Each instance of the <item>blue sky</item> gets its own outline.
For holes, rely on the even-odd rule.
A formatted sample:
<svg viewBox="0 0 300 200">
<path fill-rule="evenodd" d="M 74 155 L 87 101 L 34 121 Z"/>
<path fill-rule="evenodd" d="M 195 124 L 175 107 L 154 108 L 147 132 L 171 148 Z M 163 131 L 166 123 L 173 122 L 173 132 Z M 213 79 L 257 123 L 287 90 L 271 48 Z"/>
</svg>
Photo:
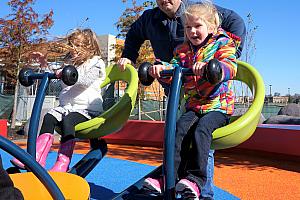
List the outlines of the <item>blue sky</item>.
<svg viewBox="0 0 300 200">
<path fill-rule="evenodd" d="M 255 25 L 257 25 L 258 29 L 255 35 L 255 43 L 257 49 L 251 63 L 256 67 L 263 77 L 266 88 L 266 93 L 269 94 L 270 90 L 269 85 L 272 85 L 272 94 L 278 92 L 285 96 L 288 92 L 288 88 L 290 88 L 290 94 L 300 93 L 300 53 L 299 49 L 300 45 L 300 40 L 298 37 L 300 30 L 300 25 L 298 13 L 300 9 L 300 1 L 296 0 L 282 1 L 260 0 L 214 0 L 216 4 L 233 10 L 240 14 L 246 22 L 248 13 L 251 13 Z M 107 34 L 117 35 L 117 31 L 115 25 L 118 19 L 127 6 L 120 0 L 111 0 L 109 1 L 95 0 L 75 1 L 69 0 L 38 0 L 35 5 L 37 13 L 46 13 L 52 8 L 54 12 L 54 17 L 55 23 L 50 32 L 51 36 L 65 35 L 70 30 L 79 26 L 84 22 L 84 27 L 91 27 L 98 35 Z M 9 11 L 5 3 L 8 1 L 0 1 L 0 17 L 4 17 Z M 90 19 L 85 21 L 86 17 Z"/>
</svg>

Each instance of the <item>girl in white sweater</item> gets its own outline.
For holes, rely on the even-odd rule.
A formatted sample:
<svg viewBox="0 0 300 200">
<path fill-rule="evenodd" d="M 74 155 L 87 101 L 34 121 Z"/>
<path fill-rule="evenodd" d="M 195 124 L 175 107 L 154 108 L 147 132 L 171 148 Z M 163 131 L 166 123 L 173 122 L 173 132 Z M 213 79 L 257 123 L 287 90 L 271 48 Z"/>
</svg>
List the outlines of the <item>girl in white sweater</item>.
<svg viewBox="0 0 300 200">
<path fill-rule="evenodd" d="M 56 171 L 65 172 L 68 170 L 75 144 L 75 126 L 80 123 L 88 120 L 95 116 L 99 115 L 103 110 L 102 105 L 103 101 L 101 95 L 101 90 L 100 86 L 105 78 L 105 65 L 100 56 L 100 48 L 95 33 L 90 29 L 78 29 L 66 37 L 67 43 L 67 48 L 69 52 L 66 56 L 65 62 L 73 65 L 77 68 L 78 74 L 78 80 L 74 85 L 70 86 L 65 85 L 62 81 L 62 90 L 59 96 L 59 106 L 50 110 L 44 117 L 40 133 L 37 139 L 36 150 L 36 160 L 44 167 L 47 156 L 54 139 L 53 135 L 55 127 L 59 126 L 61 130 L 61 140 L 56 163 L 49 171 Z M 25 166 L 15 158 L 12 162 L 22 168 Z M 59 70 L 55 73 L 60 76 L 62 70 Z"/>
</svg>

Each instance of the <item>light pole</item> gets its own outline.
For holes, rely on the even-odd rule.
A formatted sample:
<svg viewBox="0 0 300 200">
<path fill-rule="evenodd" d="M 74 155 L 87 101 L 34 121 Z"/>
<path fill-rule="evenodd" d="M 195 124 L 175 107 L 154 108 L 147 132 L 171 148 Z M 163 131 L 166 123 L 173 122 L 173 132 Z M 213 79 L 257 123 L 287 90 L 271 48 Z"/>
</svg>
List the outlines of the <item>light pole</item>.
<svg viewBox="0 0 300 200">
<path fill-rule="evenodd" d="M 289 87 L 288 90 L 288 102 L 286 103 L 290 103 L 291 102 L 290 89 Z"/>
</svg>

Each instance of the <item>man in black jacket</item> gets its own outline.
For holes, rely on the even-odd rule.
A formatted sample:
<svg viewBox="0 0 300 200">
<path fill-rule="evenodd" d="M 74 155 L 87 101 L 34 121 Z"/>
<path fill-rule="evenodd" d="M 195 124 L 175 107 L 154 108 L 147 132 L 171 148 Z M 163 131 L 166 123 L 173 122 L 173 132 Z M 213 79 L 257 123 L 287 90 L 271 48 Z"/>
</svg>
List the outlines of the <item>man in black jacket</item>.
<svg viewBox="0 0 300 200">
<path fill-rule="evenodd" d="M 150 40 L 156 58 L 166 62 L 169 62 L 173 57 L 173 49 L 184 41 L 184 24 L 181 17 L 181 14 L 184 10 L 184 3 L 180 0 L 157 0 L 158 7 L 151 9 L 145 11 L 138 20 L 133 23 L 126 36 L 125 45 L 121 58 L 118 63 L 123 70 L 125 66 L 124 64 L 131 63 L 135 63 L 138 56 L 138 51 L 145 40 Z M 240 57 L 246 33 L 246 28 L 243 19 L 238 14 L 233 11 L 216 5 L 222 22 L 221 27 L 225 30 L 232 33 L 241 38 L 241 44 L 237 52 L 237 57 Z"/>
<path fill-rule="evenodd" d="M 138 56 L 139 49 L 145 40 L 149 40 L 152 46 L 156 58 L 162 61 L 169 62 L 173 57 L 173 49 L 184 41 L 184 23 L 181 16 L 187 2 L 180 0 L 156 0 L 158 7 L 144 11 L 140 18 L 135 21 L 132 25 L 126 36 L 125 45 L 121 58 L 118 62 L 120 69 L 124 70 L 126 64 L 131 64 L 135 63 Z M 238 14 L 231 10 L 216 6 L 220 16 L 221 22 L 221 27 L 225 30 L 232 33 L 241 38 L 241 44 L 237 52 L 237 57 L 240 57 L 246 33 L 246 28 L 243 19 Z M 209 154 L 207 172 L 207 181 L 201 193 L 200 199 L 213 199 L 213 183 L 214 163 L 213 150 L 211 150 Z M 167 86 L 161 83 L 165 90 L 166 95 L 168 94 L 168 90 Z"/>
</svg>

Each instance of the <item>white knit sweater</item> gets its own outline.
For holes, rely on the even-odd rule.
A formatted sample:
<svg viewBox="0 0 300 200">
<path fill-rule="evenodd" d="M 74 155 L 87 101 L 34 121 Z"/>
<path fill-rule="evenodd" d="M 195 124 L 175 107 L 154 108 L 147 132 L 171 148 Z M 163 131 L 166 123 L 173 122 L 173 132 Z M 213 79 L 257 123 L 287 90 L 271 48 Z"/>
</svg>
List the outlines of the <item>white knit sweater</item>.
<svg viewBox="0 0 300 200">
<path fill-rule="evenodd" d="M 67 109 L 81 110 L 83 109 L 89 112 L 102 112 L 103 110 L 102 104 L 103 102 L 100 85 L 104 80 L 106 76 L 105 69 L 105 64 L 102 59 L 98 56 L 94 56 L 94 57 L 88 60 L 79 66 L 77 67 L 78 73 L 78 80 L 73 86 L 68 86 L 62 83 L 62 90 L 59 96 L 59 102 L 61 107 L 65 107 Z"/>
</svg>

